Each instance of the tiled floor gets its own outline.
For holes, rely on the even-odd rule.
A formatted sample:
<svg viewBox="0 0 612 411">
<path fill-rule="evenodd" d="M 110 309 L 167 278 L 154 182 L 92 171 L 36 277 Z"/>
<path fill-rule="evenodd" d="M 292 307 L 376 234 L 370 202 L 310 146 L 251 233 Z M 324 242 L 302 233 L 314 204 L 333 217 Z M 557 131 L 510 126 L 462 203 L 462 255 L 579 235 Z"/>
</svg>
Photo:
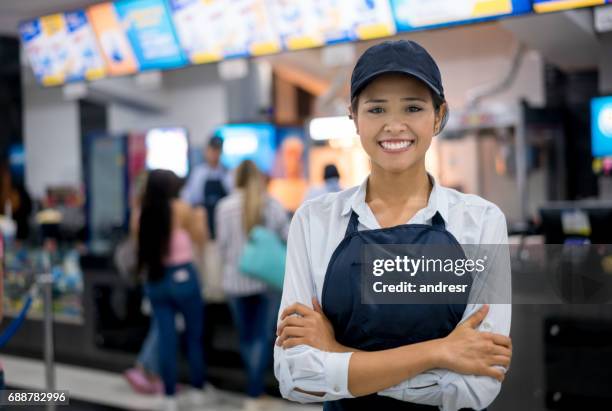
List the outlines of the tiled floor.
<svg viewBox="0 0 612 411">
<path fill-rule="evenodd" d="M 69 390 L 72 402 L 70 406 L 55 408 L 59 411 L 64 410 L 88 411 L 117 410 L 145 410 L 150 411 L 159 409 L 162 401 L 162 396 L 147 396 L 134 393 L 130 388 L 121 375 L 113 373 L 68 365 L 56 364 L 56 390 Z M 0 356 L 4 365 L 6 382 L 7 386 L 21 388 L 44 389 L 44 367 L 41 361 L 11 356 Z M 218 403 L 210 407 L 206 407 L 206 411 L 241 411 L 243 397 L 235 393 L 220 391 Z M 272 399 L 270 403 L 269 411 L 320 411 L 320 406 L 294 404 L 280 399 Z M 195 411 L 195 409 L 181 408 L 181 411 Z M 28 409 L 34 410 L 34 406 Z"/>
</svg>

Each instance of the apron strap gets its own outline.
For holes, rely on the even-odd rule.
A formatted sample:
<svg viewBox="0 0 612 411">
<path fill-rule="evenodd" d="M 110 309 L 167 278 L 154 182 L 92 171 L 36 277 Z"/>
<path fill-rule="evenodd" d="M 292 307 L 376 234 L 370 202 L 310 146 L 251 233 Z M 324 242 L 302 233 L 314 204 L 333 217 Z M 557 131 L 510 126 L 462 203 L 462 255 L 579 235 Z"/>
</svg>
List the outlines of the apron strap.
<svg viewBox="0 0 612 411">
<path fill-rule="evenodd" d="M 347 228 L 345 235 L 345 237 L 347 237 L 351 234 L 358 231 L 359 217 L 357 213 L 353 210 L 352 210 L 350 219 Z"/>
<path fill-rule="evenodd" d="M 437 228 L 444 229 L 445 229 L 445 224 L 444 220 L 438 211 L 436 211 L 436 212 L 432 218 L 432 226 Z"/>
</svg>

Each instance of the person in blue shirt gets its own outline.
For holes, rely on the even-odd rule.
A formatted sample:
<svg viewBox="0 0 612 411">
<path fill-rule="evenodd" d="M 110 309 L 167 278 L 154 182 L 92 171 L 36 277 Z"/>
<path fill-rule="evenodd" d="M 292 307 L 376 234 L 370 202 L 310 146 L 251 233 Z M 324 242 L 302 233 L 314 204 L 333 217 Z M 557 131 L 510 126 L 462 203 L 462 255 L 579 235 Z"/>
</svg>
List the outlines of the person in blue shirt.
<svg viewBox="0 0 612 411">
<path fill-rule="evenodd" d="M 339 172 L 337 168 L 334 164 L 329 164 L 324 167 L 324 184 L 319 187 L 311 187 L 307 193 L 305 197 L 305 201 L 319 197 L 321 195 L 341 191 L 340 180 L 340 176 Z"/>
<path fill-rule="evenodd" d="M 209 140 L 204 150 L 204 155 L 205 163 L 195 167 L 191 173 L 181 193 L 181 198 L 193 206 L 203 206 L 207 212 L 207 220 L 210 236 L 214 241 L 216 232 L 214 218 L 217 203 L 231 191 L 232 185 L 231 176 L 229 172 L 220 162 L 223 146 L 223 139 L 217 135 L 213 135 Z"/>
</svg>

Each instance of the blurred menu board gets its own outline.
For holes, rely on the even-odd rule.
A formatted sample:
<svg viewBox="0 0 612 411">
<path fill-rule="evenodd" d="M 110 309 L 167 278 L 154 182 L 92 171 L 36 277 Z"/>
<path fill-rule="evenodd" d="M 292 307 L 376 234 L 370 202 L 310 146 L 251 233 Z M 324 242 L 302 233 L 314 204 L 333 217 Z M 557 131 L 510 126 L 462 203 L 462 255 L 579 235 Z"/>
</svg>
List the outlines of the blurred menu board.
<svg viewBox="0 0 612 411">
<path fill-rule="evenodd" d="M 121 0 L 114 4 L 122 26 L 131 44 L 132 49 L 141 69 L 164 69 L 182 66 L 186 63 L 173 27 L 169 11 L 164 0 Z"/>
<path fill-rule="evenodd" d="M 533 7 L 536 12 L 541 13 L 558 11 L 576 8 L 600 5 L 606 4 L 606 0 L 533 0 Z"/>
<path fill-rule="evenodd" d="M 175 26 L 182 46 L 190 61 L 195 64 L 217 61 L 225 58 L 242 56 L 272 54 L 280 51 L 281 47 L 279 39 L 266 6 L 266 0 L 235 0 L 231 2 L 220 0 L 170 0 Z"/>
<path fill-rule="evenodd" d="M 352 24 L 351 33 L 351 39 L 356 39 L 365 40 L 389 36 L 396 34 L 396 27 L 390 5 L 388 0 L 350 0 L 345 2 L 346 4 L 345 11 L 352 14 L 350 19 Z"/>
<path fill-rule="evenodd" d="M 429 0 L 425 1 L 417 0 L 391 0 L 398 30 L 405 31 L 430 27 L 490 18 L 515 14 L 523 14 L 531 11 L 531 5 L 530 0 Z"/>
<path fill-rule="evenodd" d="M 65 13 L 59 13 L 20 24 L 19 29 L 24 46 L 35 75 L 41 84 L 47 86 L 58 85 L 67 81 L 94 80 L 102 77 L 106 74 L 104 64 L 93 33 L 83 10 Z"/>
<path fill-rule="evenodd" d="M 59 13 L 19 24 L 19 29 L 22 41 L 31 66 L 36 77 L 40 83 L 46 86 L 58 85 L 63 83 L 66 78 L 68 60 L 70 55 L 67 45 L 69 42 L 63 13 Z"/>
<path fill-rule="evenodd" d="M 302 49 L 351 40 L 377 38 L 395 34 L 395 26 L 391 9 L 387 0 L 313 0 L 308 2 L 297 0 L 271 0 L 269 4 L 285 48 L 292 50 Z"/>
<path fill-rule="evenodd" d="M 69 43 L 71 51 L 68 64 L 68 80 L 94 80 L 105 76 L 105 68 L 103 59 L 101 55 L 92 29 L 87 19 L 85 11 L 66 12 L 65 17 L 68 33 L 70 39 Z"/>
<path fill-rule="evenodd" d="M 87 12 L 90 21 L 98 39 L 107 68 L 109 75 L 123 75 L 135 73 L 138 69 L 138 65 L 136 58 L 124 31 L 115 7 L 112 3 L 101 3 L 88 8 Z"/>
<path fill-rule="evenodd" d="M 238 0 L 233 2 L 233 6 L 230 10 L 228 24 L 229 26 L 233 24 L 239 26 L 232 30 L 234 32 L 233 37 L 237 39 L 235 51 L 240 51 L 242 44 L 246 44 L 246 48 L 243 48 L 246 54 L 255 56 L 275 53 L 281 51 L 281 47 L 280 38 L 273 22 L 266 0 Z M 232 55 L 226 51 L 225 56 Z M 230 51 L 232 42 L 230 44 Z"/>
<path fill-rule="evenodd" d="M 284 47 L 291 50 L 322 46 L 325 42 L 324 34 L 320 28 L 321 21 L 317 20 L 317 6 L 320 2 L 317 0 L 313 0 L 309 2 L 304 2 L 297 0 L 271 0 L 269 3 L 273 17 Z M 334 0 L 329 0 L 330 5 L 334 3 Z M 341 16 L 337 16 L 338 21 Z"/>
</svg>

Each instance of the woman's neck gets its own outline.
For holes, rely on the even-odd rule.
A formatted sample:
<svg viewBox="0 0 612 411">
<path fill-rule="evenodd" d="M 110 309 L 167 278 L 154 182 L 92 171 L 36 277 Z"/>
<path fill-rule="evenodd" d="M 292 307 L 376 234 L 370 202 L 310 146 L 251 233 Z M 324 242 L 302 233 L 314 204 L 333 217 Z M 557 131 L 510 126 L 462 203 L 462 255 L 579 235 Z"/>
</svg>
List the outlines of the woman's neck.
<svg viewBox="0 0 612 411">
<path fill-rule="evenodd" d="M 381 226 L 386 227 L 405 223 L 410 220 L 415 213 L 427 205 L 432 186 L 423 164 L 401 173 L 390 173 L 378 168 L 374 167 L 368 180 L 366 194 L 366 202 Z"/>
</svg>

